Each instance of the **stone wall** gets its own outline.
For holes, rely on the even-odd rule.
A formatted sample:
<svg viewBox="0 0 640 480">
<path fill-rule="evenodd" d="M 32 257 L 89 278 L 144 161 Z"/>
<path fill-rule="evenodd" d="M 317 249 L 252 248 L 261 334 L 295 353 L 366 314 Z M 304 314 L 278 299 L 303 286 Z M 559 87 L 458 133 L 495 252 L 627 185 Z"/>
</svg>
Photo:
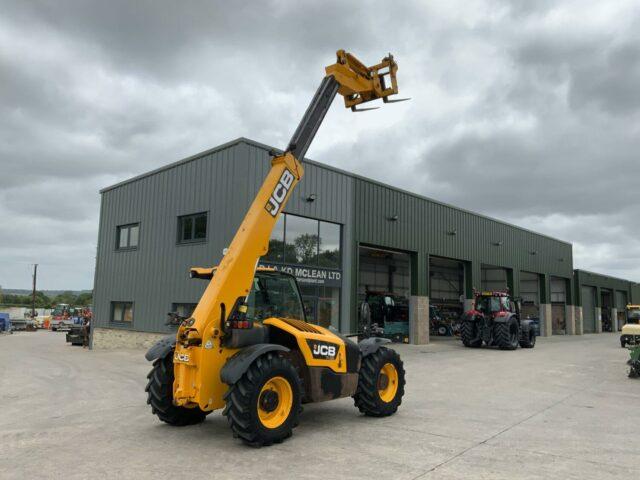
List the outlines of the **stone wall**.
<svg viewBox="0 0 640 480">
<path fill-rule="evenodd" d="M 429 343 L 429 298 L 425 296 L 411 296 L 410 299 L 409 311 L 410 333 L 410 342 L 415 345 L 423 345 Z"/>
<path fill-rule="evenodd" d="M 157 342 L 160 339 L 167 335 L 166 334 L 152 333 L 118 329 L 100 328 L 93 328 L 92 348 L 97 349 L 118 349 L 122 348 L 147 349 Z"/>
</svg>

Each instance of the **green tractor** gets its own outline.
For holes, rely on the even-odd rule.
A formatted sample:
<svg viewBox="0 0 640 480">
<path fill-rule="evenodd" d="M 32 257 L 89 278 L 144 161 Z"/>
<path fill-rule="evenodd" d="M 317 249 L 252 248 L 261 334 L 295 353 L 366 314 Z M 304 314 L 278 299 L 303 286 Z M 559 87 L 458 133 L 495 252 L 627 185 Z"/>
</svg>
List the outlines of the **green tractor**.
<svg viewBox="0 0 640 480">
<path fill-rule="evenodd" d="M 640 377 L 640 345 L 636 345 L 632 347 L 629 347 L 630 353 L 630 358 L 627 363 L 630 368 L 628 374 L 629 378 L 636 378 Z"/>
</svg>

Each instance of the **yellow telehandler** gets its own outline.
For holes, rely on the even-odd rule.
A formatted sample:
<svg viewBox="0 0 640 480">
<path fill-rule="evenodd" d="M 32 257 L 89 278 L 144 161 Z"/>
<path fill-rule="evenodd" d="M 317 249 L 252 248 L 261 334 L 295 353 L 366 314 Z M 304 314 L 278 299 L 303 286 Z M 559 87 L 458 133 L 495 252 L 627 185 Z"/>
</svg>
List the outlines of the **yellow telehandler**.
<svg viewBox="0 0 640 480">
<path fill-rule="evenodd" d="M 146 359 L 154 362 L 146 389 L 152 412 L 170 425 L 188 425 L 202 422 L 210 411 L 222 408 L 235 436 L 254 446 L 264 446 L 280 442 L 291 435 L 302 409 L 301 404 L 352 396 L 356 406 L 365 415 L 381 417 L 396 413 L 404 394 L 405 374 L 402 361 L 396 352 L 384 346 L 390 340 L 378 338 L 366 339 L 357 344 L 338 332 L 307 323 L 299 289 L 294 276 L 258 266 L 259 259 L 266 254 L 272 229 L 304 171 L 301 162 L 335 96 L 342 95 L 346 107 L 356 111 L 361 104 L 381 98 L 385 103 L 401 101 L 388 98 L 398 92 L 396 79 L 397 65 L 391 54 L 376 65 L 367 67 L 349 53 L 339 49 L 336 63 L 325 68 L 326 74 L 284 153 L 274 155 L 269 172 L 219 265 L 213 268 L 191 268 L 191 277 L 209 280 L 208 285 L 192 315 L 187 318 L 173 316 L 179 325 L 177 334 L 163 338 L 147 352 Z"/>
</svg>

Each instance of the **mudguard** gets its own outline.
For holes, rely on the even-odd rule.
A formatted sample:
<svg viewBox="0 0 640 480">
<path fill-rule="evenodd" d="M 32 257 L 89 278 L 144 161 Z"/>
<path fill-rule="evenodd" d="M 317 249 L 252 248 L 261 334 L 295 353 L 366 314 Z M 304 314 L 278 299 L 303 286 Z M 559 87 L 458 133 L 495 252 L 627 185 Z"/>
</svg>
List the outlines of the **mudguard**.
<svg viewBox="0 0 640 480">
<path fill-rule="evenodd" d="M 176 335 L 172 334 L 162 338 L 146 352 L 145 357 L 148 361 L 153 361 L 160 358 L 164 358 L 168 354 L 174 350 L 177 342 L 176 339 Z"/>
<path fill-rule="evenodd" d="M 358 343 L 361 354 L 363 358 L 373 353 L 379 349 L 383 344 L 391 343 L 391 339 L 376 337 L 371 337 L 366 339 L 365 339 Z"/>
<path fill-rule="evenodd" d="M 264 354 L 271 351 L 280 351 L 287 352 L 290 350 L 282 345 L 262 343 L 263 344 L 255 344 L 244 348 L 230 358 L 228 360 L 221 370 L 220 375 L 221 381 L 228 385 L 232 385 L 236 383 L 248 369 L 255 359 Z"/>
<path fill-rule="evenodd" d="M 473 311 L 471 312 L 467 312 L 463 314 L 460 320 L 463 321 L 476 322 L 480 320 L 482 318 L 481 315 Z"/>
<path fill-rule="evenodd" d="M 528 332 L 536 327 L 534 327 L 534 321 L 527 319 L 526 319 L 525 320 L 521 320 L 521 330 L 524 332 Z"/>
<path fill-rule="evenodd" d="M 493 318 L 492 322 L 500 324 L 501 323 L 509 323 L 513 319 L 515 315 L 513 314 L 508 314 L 504 316 L 497 316 Z"/>
</svg>

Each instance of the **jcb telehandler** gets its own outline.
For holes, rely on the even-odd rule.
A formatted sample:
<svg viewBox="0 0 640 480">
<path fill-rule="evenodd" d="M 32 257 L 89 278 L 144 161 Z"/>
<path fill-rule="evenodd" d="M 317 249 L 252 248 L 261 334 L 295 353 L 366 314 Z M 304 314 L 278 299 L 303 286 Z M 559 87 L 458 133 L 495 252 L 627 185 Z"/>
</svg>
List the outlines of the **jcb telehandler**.
<svg viewBox="0 0 640 480">
<path fill-rule="evenodd" d="M 301 162 L 335 96 L 341 93 L 346 107 L 358 112 L 357 106 L 376 99 L 394 103 L 389 97 L 398 93 L 396 80 L 397 64 L 390 54 L 375 66 L 367 67 L 350 54 L 340 49 L 337 53 L 337 62 L 327 67 L 325 76 L 285 152 L 272 157 L 272 167 L 219 265 L 213 268 L 191 268 L 191 277 L 210 280 L 208 285 L 192 315 L 187 318 L 173 317 L 179 320 L 177 335 L 170 335 L 153 346 L 146 354 L 147 360 L 154 362 L 146 389 L 152 410 L 161 420 L 172 425 L 188 425 L 202 422 L 210 411 L 223 408 L 234 435 L 252 446 L 269 445 L 289 437 L 297 423 L 302 404 L 352 396 L 358 409 L 366 415 L 382 417 L 396 412 L 404 394 L 405 372 L 399 354 L 384 346 L 388 339 L 370 338 L 357 344 L 337 332 L 306 322 L 300 293 L 294 277 L 287 274 L 257 267 L 260 257 L 266 254 L 272 229 L 304 171 Z"/>
</svg>

